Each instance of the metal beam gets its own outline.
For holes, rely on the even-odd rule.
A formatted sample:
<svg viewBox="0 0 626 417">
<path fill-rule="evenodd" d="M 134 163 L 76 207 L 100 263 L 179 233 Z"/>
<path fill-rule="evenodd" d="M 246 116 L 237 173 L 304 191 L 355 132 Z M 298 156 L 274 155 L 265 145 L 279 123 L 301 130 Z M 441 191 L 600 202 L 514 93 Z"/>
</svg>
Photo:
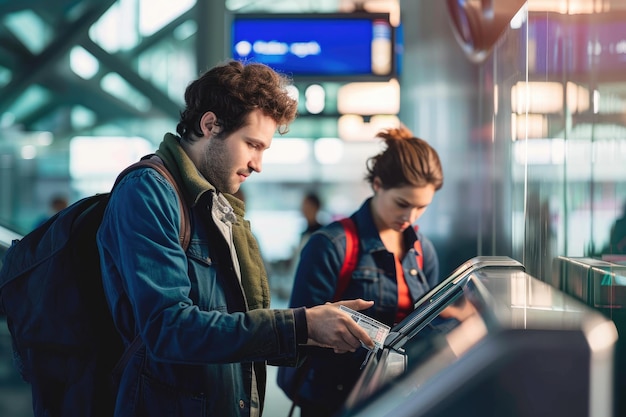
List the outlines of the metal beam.
<svg viewBox="0 0 626 417">
<path fill-rule="evenodd" d="M 230 57 L 230 53 L 225 46 L 230 44 L 230 13 L 228 13 L 224 1 L 197 0 L 195 10 L 195 16 L 198 30 L 196 34 L 196 50 L 197 70 L 201 73 Z"/>
<path fill-rule="evenodd" d="M 24 61 L 30 59 L 34 56 L 27 47 L 16 37 L 12 31 L 8 29 L 4 23 L 0 21 L 0 38 L 3 42 L 0 42 L 0 64 L 10 69 L 15 72 L 20 72 L 19 63 L 20 59 Z"/>
<path fill-rule="evenodd" d="M 102 14 L 108 10 L 115 0 L 103 0 L 89 7 L 73 23 L 69 23 L 62 31 L 60 35 L 43 51 L 26 62 L 21 63 L 20 66 L 28 70 L 15 73 L 15 78 L 6 86 L 0 92 L 0 113 L 4 112 L 25 89 L 30 85 L 38 83 L 42 77 L 50 70 L 51 66 L 68 52 L 71 47 L 79 42 L 83 38 L 87 38 L 87 33 L 92 24 L 99 19 Z"/>
<path fill-rule="evenodd" d="M 77 76 L 69 78 L 65 77 L 60 84 L 58 77 L 51 75 L 46 79 L 42 81 L 42 85 L 51 91 L 53 99 L 52 103 L 47 103 L 16 122 L 22 124 L 29 130 L 38 121 L 51 113 L 50 108 L 56 109 L 64 106 L 69 107 L 80 105 L 92 111 L 96 114 L 98 125 L 104 121 L 125 118 L 146 118 L 145 114 L 128 104 L 108 94 L 101 89 L 98 82 L 93 80 L 85 80 Z M 64 132 L 54 131 L 57 135 Z"/>
<path fill-rule="evenodd" d="M 195 17 L 195 6 L 190 8 L 190 9 L 173 20 L 159 30 L 148 37 L 144 38 L 140 43 L 129 51 L 117 53 L 119 54 L 129 58 L 136 57 L 154 46 L 161 41 L 172 35 L 175 29 L 183 23 Z"/>
<path fill-rule="evenodd" d="M 0 0 L 0 16 L 4 16 L 16 12 L 29 9 L 32 10 L 38 8 L 45 2 L 41 0 L 22 0 L 18 1 L 14 0 Z"/>
<path fill-rule="evenodd" d="M 81 44 L 84 48 L 100 61 L 105 66 L 111 70 L 116 72 L 131 85 L 144 95 L 151 100 L 152 104 L 158 109 L 169 116 L 177 116 L 180 111 L 180 107 L 164 93 L 148 81 L 135 72 L 126 61 L 117 56 L 110 54 L 94 42 L 89 39 L 85 39 Z"/>
</svg>

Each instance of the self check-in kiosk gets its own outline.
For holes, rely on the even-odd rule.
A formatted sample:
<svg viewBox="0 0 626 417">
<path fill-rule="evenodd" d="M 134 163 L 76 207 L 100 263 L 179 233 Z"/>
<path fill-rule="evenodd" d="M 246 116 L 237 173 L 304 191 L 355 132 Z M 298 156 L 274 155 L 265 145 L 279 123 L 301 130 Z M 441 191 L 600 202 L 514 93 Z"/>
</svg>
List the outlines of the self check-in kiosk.
<svg viewBox="0 0 626 417">
<path fill-rule="evenodd" d="M 391 330 L 383 348 L 370 358 L 339 416 L 447 417 L 460 416 L 554 417 L 559 416 L 613 417 L 614 352 L 617 336 L 614 323 L 592 308 L 526 273 L 522 264 L 507 257 L 477 257 L 463 264 L 446 280 L 417 303 L 412 314 Z"/>
</svg>

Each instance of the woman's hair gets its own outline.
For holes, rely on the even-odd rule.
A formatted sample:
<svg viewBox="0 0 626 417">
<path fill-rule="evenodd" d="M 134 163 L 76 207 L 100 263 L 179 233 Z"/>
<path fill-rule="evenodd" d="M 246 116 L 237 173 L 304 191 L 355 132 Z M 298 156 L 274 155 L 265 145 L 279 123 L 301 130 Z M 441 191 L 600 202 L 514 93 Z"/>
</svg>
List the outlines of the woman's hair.
<svg viewBox="0 0 626 417">
<path fill-rule="evenodd" d="M 271 117 L 279 127 L 278 132 L 284 135 L 288 130 L 288 125 L 295 119 L 297 111 L 297 101 L 290 96 L 286 88 L 292 82 L 288 78 L 276 72 L 266 65 L 257 63 L 244 64 L 238 61 L 231 60 L 208 71 L 188 86 L 184 95 L 186 107 L 180 114 L 180 120 L 176 129 L 179 136 L 187 140 L 193 140 L 191 135 L 202 136 L 200 128 L 200 120 L 206 112 L 211 111 L 216 115 L 217 121 L 216 125 L 220 127 L 220 135 L 225 136 L 245 125 L 248 114 L 255 109 L 260 109 L 264 115 Z"/>
<path fill-rule="evenodd" d="M 427 142 L 419 138 L 414 137 L 411 131 L 404 127 L 380 131 L 376 136 L 384 140 L 386 147 L 382 152 L 368 159 L 366 164 L 367 172 L 365 179 L 372 185 L 375 177 L 380 178 L 383 188 L 387 189 L 407 186 L 423 187 L 429 184 L 435 185 L 435 190 L 439 190 L 443 185 L 443 172 L 438 154 Z"/>
</svg>

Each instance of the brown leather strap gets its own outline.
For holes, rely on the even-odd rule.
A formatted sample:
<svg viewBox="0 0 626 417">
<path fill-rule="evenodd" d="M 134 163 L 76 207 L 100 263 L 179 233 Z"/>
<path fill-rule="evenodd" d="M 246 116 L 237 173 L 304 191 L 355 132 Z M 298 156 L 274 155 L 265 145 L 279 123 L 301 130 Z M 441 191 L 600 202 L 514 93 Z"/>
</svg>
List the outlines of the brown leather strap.
<svg viewBox="0 0 626 417">
<path fill-rule="evenodd" d="M 142 167 L 149 167 L 154 169 L 169 181 L 173 187 L 178 197 L 181 218 L 180 225 L 180 233 L 179 238 L 181 245 L 185 251 L 188 249 L 191 236 L 191 223 L 189 217 L 189 211 L 183 194 L 175 179 L 163 162 L 161 158 L 154 154 L 150 154 L 145 156 L 139 161 L 131 165 L 121 172 L 116 181 L 114 187 L 121 180 L 124 175 L 133 170 Z"/>
<path fill-rule="evenodd" d="M 191 235 L 191 225 L 189 217 L 189 211 L 183 194 L 174 177 L 164 164 L 162 159 L 154 154 L 144 156 L 140 161 L 131 165 L 122 171 L 118 176 L 115 182 L 114 187 L 118 184 L 121 179 L 132 170 L 142 167 L 149 167 L 154 169 L 169 181 L 173 187 L 177 195 L 179 203 L 181 220 L 180 223 L 180 234 L 179 238 L 182 248 L 186 251 L 189 246 Z M 138 334 L 133 341 L 126 349 L 124 353 L 113 369 L 112 374 L 115 382 L 118 382 L 120 376 L 129 359 L 144 345 L 141 338 Z"/>
</svg>

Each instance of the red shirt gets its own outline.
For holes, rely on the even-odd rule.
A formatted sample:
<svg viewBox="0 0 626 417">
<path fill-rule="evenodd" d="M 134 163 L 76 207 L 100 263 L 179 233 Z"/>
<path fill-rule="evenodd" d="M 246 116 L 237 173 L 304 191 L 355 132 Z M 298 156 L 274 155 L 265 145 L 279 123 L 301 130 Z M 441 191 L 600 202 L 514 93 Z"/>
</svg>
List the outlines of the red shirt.
<svg viewBox="0 0 626 417">
<path fill-rule="evenodd" d="M 396 266 L 396 277 L 398 293 L 398 307 L 395 320 L 397 324 L 408 315 L 412 310 L 412 304 L 408 286 L 406 282 L 403 269 L 400 261 L 398 257 L 394 257 Z"/>
</svg>

